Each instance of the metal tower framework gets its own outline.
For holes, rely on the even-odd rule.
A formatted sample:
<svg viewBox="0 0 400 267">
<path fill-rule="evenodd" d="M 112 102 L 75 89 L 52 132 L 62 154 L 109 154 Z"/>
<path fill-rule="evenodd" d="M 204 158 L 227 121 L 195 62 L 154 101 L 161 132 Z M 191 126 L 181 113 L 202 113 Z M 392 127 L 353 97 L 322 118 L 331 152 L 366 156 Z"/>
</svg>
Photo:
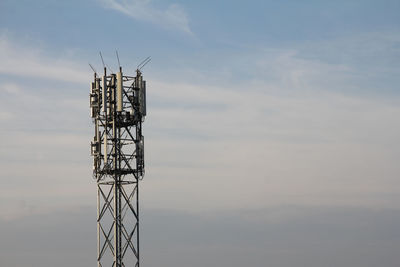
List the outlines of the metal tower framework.
<svg viewBox="0 0 400 267">
<path fill-rule="evenodd" d="M 94 139 L 91 144 L 91 153 L 93 157 L 93 176 L 97 182 L 97 257 L 98 267 L 112 266 L 116 267 L 139 266 L 139 181 L 144 177 L 144 138 L 142 134 L 142 123 L 146 114 L 146 84 L 139 69 L 136 72 L 136 76 L 123 76 L 121 66 L 118 73 L 108 75 L 104 67 L 104 75 L 99 77 L 94 73 L 94 81 L 91 85 L 90 102 L 91 114 L 95 127 Z"/>
</svg>

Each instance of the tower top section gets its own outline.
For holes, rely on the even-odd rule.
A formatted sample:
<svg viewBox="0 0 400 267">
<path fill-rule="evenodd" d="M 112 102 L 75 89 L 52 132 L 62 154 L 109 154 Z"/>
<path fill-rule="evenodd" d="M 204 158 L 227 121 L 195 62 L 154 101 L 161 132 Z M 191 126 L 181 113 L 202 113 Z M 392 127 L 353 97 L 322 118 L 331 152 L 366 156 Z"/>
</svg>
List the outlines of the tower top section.
<svg viewBox="0 0 400 267">
<path fill-rule="evenodd" d="M 90 86 L 90 115 L 94 124 L 94 136 L 91 145 L 91 153 L 93 157 L 93 176 L 97 182 L 97 231 L 98 239 L 97 256 L 98 266 L 107 267 L 140 266 L 139 261 L 139 182 L 144 176 L 145 169 L 144 160 L 144 137 L 142 131 L 142 124 L 147 114 L 146 105 L 146 82 L 143 78 L 141 68 L 150 60 L 146 60 L 138 67 L 134 76 L 125 75 L 121 66 L 116 73 L 110 72 L 109 74 L 103 60 L 104 74 L 97 74 L 94 69 L 94 79 Z"/>
<path fill-rule="evenodd" d="M 136 76 L 123 75 L 122 66 L 117 73 L 108 74 L 105 66 L 103 75 L 94 74 L 94 80 L 91 84 L 90 95 L 90 116 L 91 116 L 96 128 L 92 145 L 92 154 L 94 159 L 93 166 L 94 176 L 98 179 L 107 174 L 111 174 L 116 171 L 122 174 L 134 174 L 142 177 L 144 173 L 143 144 L 143 138 L 141 130 L 141 124 L 144 120 L 147 114 L 146 101 L 146 83 L 139 68 L 136 71 Z M 127 146 L 123 141 L 115 145 L 111 142 L 117 137 L 111 134 L 118 131 L 123 135 L 139 128 L 139 135 L 135 138 L 134 142 L 136 146 L 134 149 L 136 154 L 127 158 L 122 160 L 124 167 L 119 168 L 112 162 L 117 150 L 121 150 Z M 128 162 L 134 158 L 138 164 L 135 168 Z M 136 135 L 136 131 L 132 136 Z"/>
</svg>

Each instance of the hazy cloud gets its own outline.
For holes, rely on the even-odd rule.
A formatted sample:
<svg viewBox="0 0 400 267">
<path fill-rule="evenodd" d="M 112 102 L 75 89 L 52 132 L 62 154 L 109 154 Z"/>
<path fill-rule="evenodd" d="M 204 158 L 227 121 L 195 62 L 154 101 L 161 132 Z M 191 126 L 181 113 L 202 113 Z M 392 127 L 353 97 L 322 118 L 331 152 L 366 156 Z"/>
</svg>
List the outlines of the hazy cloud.
<svg viewBox="0 0 400 267">
<path fill-rule="evenodd" d="M 183 210 L 219 210 L 237 208 L 264 208 L 272 205 L 291 204 L 349 205 L 368 207 L 395 207 L 399 201 L 398 186 L 399 182 L 398 145 L 400 108 L 392 98 L 374 98 L 336 92 L 333 86 L 327 90 L 318 90 L 317 82 L 329 76 L 333 84 L 345 85 L 341 78 L 354 79 L 346 76 L 346 66 L 297 57 L 295 52 L 282 50 L 260 56 L 257 66 L 258 76 L 245 79 L 240 83 L 225 85 L 210 82 L 168 81 L 148 78 L 148 117 L 144 125 L 146 140 L 146 177 L 142 185 L 142 198 L 149 207 L 173 207 Z M 28 73 L 18 73 L 18 79 L 4 72 L 4 82 L 0 84 L 0 118 L 4 124 L 0 137 L 8 141 L 2 144 L 0 153 L 2 173 L 0 190 L 5 202 L 25 201 L 34 204 L 38 209 L 60 205 L 73 205 L 95 201 L 95 184 L 92 179 L 89 147 L 92 131 L 88 110 L 88 83 L 91 79 L 90 69 L 80 72 L 72 67 L 88 66 L 86 62 L 73 62 L 69 65 L 60 64 L 46 65 L 59 59 L 46 54 L 40 49 L 19 46 L 19 53 L 36 55 L 29 58 L 31 69 L 24 65 L 24 57 L 6 58 L 12 64 L 24 66 Z M 271 73 L 269 69 L 275 70 L 273 79 L 256 79 L 264 73 Z M 7 50 L 16 53 L 14 41 L 7 40 Z M 1 207 L 4 216 L 14 216 L 9 208 Z M 56 80 L 46 74 L 51 68 Z M 83 82 L 78 86 L 69 82 L 76 80 Z M 35 82 L 28 79 L 37 72 Z"/>
<path fill-rule="evenodd" d="M 162 27 L 171 29 L 175 29 L 183 32 L 190 35 L 193 35 L 189 25 L 189 20 L 187 15 L 184 9 L 178 4 L 173 4 L 169 5 L 166 9 L 161 9 L 157 8 L 152 5 L 151 0 L 101 0 L 106 8 L 110 8 L 116 10 L 137 20 L 142 21 L 149 22 Z"/>
<path fill-rule="evenodd" d="M 44 53 L 43 49 L 31 46 L 24 43 L 16 41 L 4 34 L 0 34 L 0 60 L 3 64 L 0 64 L 0 74 L 20 76 L 40 78 L 47 80 L 58 80 L 68 82 L 80 83 L 81 82 L 86 83 L 87 79 L 86 78 L 90 73 L 89 68 L 83 67 L 88 64 L 82 65 L 78 65 L 72 60 L 66 57 L 60 56 L 56 58 Z"/>
<path fill-rule="evenodd" d="M 400 221 L 399 211 L 390 209 L 375 209 L 333 206 L 326 207 L 288 206 L 276 206 L 265 209 L 245 210 L 234 210 L 215 213 L 199 213 L 181 212 L 171 209 L 157 210 L 141 208 L 141 263 L 147 266 L 187 266 L 198 267 L 203 266 L 236 267 L 240 266 L 259 267 L 269 266 L 282 267 L 291 267 L 295 266 L 308 267 L 334 266 L 339 267 L 374 267 L 378 266 L 397 267 L 400 260 L 398 249 L 400 245 L 400 236 L 398 232 Z M 85 266 L 96 265 L 96 208 L 91 206 L 77 209 L 57 209 L 57 211 L 29 215 L 17 220 L 0 220 L 0 264 L 4 266 L 17 267 L 33 266 L 50 267 Z"/>
<path fill-rule="evenodd" d="M 228 11 L 223 4 L 213 5 L 174 1 L 138 0 L 97 0 L 98 6 L 89 10 L 92 1 L 51 1 L 45 5 L 28 5 L 10 1 L 5 4 L 4 28 L 0 37 L 0 213 L 0 266 L 15 267 L 42 266 L 95 266 L 96 259 L 96 181 L 92 179 L 90 149 L 94 128 L 89 115 L 89 84 L 93 77 L 87 62 L 99 67 L 98 48 L 103 50 L 107 63 L 116 62 L 113 50 L 117 48 L 131 67 L 123 65 L 127 75 L 141 56 L 132 61 L 132 43 L 136 50 L 153 56 L 154 62 L 143 71 L 147 84 L 148 115 L 143 126 L 146 151 L 146 176 L 140 185 L 141 211 L 141 259 L 144 266 L 293 267 L 397 267 L 400 261 L 399 254 L 400 150 L 400 96 L 398 88 L 400 73 L 400 43 L 395 10 L 372 5 L 367 13 L 355 6 L 338 4 L 313 6 L 312 13 L 319 16 L 305 16 L 303 4 L 289 5 L 263 20 L 268 5 L 231 5 Z M 152 25 L 182 34 L 154 42 L 135 42 L 135 35 L 126 35 L 126 22 L 131 19 L 133 23 Z M 127 40 L 115 48 L 115 42 L 105 42 L 103 30 L 112 26 L 107 20 L 97 21 L 99 13 L 114 13 L 113 21 L 122 27 L 114 37 Z M 183 38 L 194 35 L 191 29 L 191 15 L 210 19 L 197 24 L 199 43 L 181 42 Z M 359 24 L 368 17 L 376 19 L 368 24 Z M 347 14 L 335 11 L 336 5 Z"/>
</svg>

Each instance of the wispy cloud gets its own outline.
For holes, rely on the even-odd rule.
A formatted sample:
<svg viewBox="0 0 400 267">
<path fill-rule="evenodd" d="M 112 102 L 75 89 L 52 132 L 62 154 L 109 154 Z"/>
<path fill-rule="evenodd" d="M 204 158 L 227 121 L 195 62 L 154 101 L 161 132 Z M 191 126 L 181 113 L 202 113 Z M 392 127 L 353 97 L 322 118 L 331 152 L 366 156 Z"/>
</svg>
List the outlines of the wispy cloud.
<svg viewBox="0 0 400 267">
<path fill-rule="evenodd" d="M 400 107 L 384 99 L 365 97 L 360 94 L 346 94 L 336 88 L 350 88 L 343 82 L 344 78 L 361 89 L 364 83 L 355 76 L 348 76 L 348 64 L 323 62 L 317 59 L 299 58 L 295 52 L 282 50 L 262 54 L 256 61 L 256 77 L 245 78 L 246 86 L 227 80 L 227 85 L 211 83 L 206 79 L 202 82 L 148 79 L 148 119 L 145 124 L 147 172 L 143 200 L 151 207 L 163 207 L 168 204 L 180 209 L 200 210 L 259 207 L 296 203 L 307 204 L 383 206 L 392 207 L 398 203 L 398 146 L 396 141 L 400 131 L 396 118 L 400 117 Z M 88 144 L 92 135 L 87 109 L 88 89 L 87 83 L 92 78 L 86 62 L 74 61 L 68 66 L 40 49 L 20 46 L 11 40 L 5 40 L 0 53 L 14 69 L 6 71 L 6 65 L 1 66 L 4 79 L 0 84 L 0 118 L 4 126 L 0 136 L 6 142 L 0 149 L 1 168 L 7 184 L 0 188 L 0 194 L 6 199 L 26 200 L 39 206 L 51 205 L 45 199 L 58 195 L 58 202 L 71 203 L 62 197 L 72 195 L 75 202 L 83 203 L 90 200 L 93 185 L 90 176 L 90 161 Z M 86 85 L 73 85 L 52 80 L 45 74 L 48 70 L 61 80 L 65 72 L 71 73 L 65 80 L 83 80 Z M 19 79 L 16 65 L 24 69 L 30 76 L 41 82 L 30 83 L 29 79 Z M 54 178 L 48 166 L 50 161 L 53 173 L 59 173 L 56 183 L 47 183 Z M 331 85 L 328 90 L 320 90 L 327 76 Z M 38 184 L 46 184 L 46 189 L 32 190 Z M 164 192 L 176 192 L 179 187 L 179 192 L 166 196 Z M 81 184 L 79 193 L 75 188 L 77 183 Z M 84 66 L 88 71 L 76 71 Z M 20 194 L 15 196 L 15 187 Z M 203 200 L 206 192 L 208 201 Z M 7 53 L 16 57 L 6 57 Z M 225 195 L 221 199 L 222 188 Z"/>
<path fill-rule="evenodd" d="M 9 37 L 5 34 L 0 34 L 0 74 L 41 78 L 48 80 L 55 80 L 71 82 L 78 82 L 87 83 L 87 76 L 90 72 L 90 69 L 84 65 L 78 64 L 69 59 L 61 56 L 56 58 L 46 54 L 42 49 L 23 44 L 22 42 L 18 42 Z"/>
<path fill-rule="evenodd" d="M 334 206 L 330 207 L 312 207 L 297 205 L 293 206 L 275 206 L 271 208 L 245 211 L 236 208 L 231 211 L 194 213 L 177 211 L 170 208 L 164 210 L 143 208 L 141 222 L 144 227 L 141 230 L 143 258 L 147 266 L 161 266 L 165 267 L 180 266 L 198 267 L 207 265 L 211 262 L 220 267 L 255 266 L 277 266 L 281 267 L 304 266 L 310 267 L 333 266 L 372 267 L 380 266 L 397 267 L 400 260 L 398 249 L 400 242 L 398 231 L 400 220 L 399 209 L 372 209 Z M 33 266 L 50 267 L 91 266 L 96 258 L 94 246 L 96 235 L 95 219 L 96 215 L 96 208 L 88 204 L 81 208 L 71 208 L 59 207 L 38 213 L 27 203 L 21 201 L 8 203 L 0 198 L 0 207 L 3 203 L 6 209 L 15 208 L 27 211 L 23 218 L 18 216 L 3 218 L 0 213 L 0 257 L 2 265 L 8 267 Z M 67 250 L 68 260 L 63 260 Z"/>
<path fill-rule="evenodd" d="M 189 26 L 189 20 L 187 15 L 185 11 L 181 6 L 177 4 L 173 4 L 169 5 L 166 9 L 160 9 L 156 8 L 151 4 L 151 0 L 101 0 L 106 8 L 110 8 L 116 10 L 137 20 L 142 21 L 149 22 L 162 27 L 170 29 L 175 29 L 183 32 L 190 35 L 194 35 Z"/>
</svg>

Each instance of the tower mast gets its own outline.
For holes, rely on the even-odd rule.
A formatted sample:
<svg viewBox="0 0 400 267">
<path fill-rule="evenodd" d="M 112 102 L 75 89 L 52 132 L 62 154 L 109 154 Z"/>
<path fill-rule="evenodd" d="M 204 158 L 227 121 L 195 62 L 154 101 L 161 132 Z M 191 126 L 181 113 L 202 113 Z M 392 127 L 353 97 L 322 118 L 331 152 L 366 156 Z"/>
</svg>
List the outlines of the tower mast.
<svg viewBox="0 0 400 267">
<path fill-rule="evenodd" d="M 136 72 L 136 76 L 124 76 L 121 67 L 117 73 L 106 74 L 108 69 L 104 68 L 104 74 L 100 77 L 94 72 L 94 80 L 91 85 L 90 100 L 91 117 L 94 123 L 95 132 L 91 147 L 91 153 L 93 157 L 93 176 L 97 182 L 97 257 L 98 267 L 111 266 L 115 267 L 132 266 L 139 267 L 139 181 L 144 177 L 144 138 L 142 132 L 142 123 L 146 115 L 146 83 L 139 68 Z"/>
</svg>

